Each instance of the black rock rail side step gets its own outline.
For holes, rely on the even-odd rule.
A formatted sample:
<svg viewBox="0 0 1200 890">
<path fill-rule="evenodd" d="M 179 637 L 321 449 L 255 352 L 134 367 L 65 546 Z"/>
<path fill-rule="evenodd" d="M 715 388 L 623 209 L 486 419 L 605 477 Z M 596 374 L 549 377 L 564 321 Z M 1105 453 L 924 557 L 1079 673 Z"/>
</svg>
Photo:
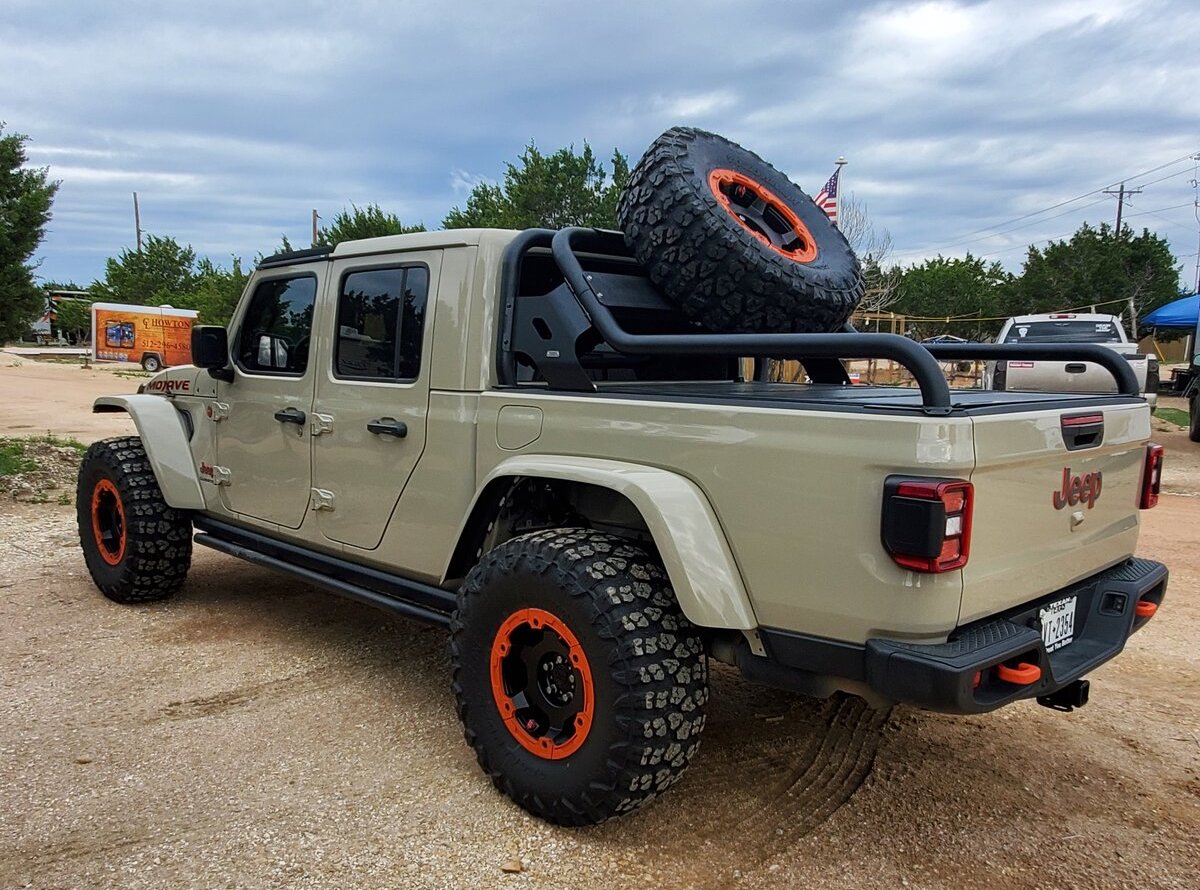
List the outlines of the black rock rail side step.
<svg viewBox="0 0 1200 890">
<path fill-rule="evenodd" d="M 292 544 L 277 541 L 252 531 L 204 516 L 198 516 L 192 521 L 197 532 L 194 538 L 196 543 L 281 572 L 339 595 L 406 617 L 443 626 L 448 625 L 455 606 L 455 595 L 450 591 L 392 574 L 358 565 L 342 559 Z"/>
</svg>

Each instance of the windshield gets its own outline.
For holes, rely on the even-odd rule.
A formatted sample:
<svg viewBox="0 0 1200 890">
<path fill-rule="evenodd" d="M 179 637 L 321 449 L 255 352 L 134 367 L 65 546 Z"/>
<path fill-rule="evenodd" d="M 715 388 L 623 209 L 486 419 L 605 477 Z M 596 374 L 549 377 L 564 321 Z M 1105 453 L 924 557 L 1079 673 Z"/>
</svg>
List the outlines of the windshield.
<svg viewBox="0 0 1200 890">
<path fill-rule="evenodd" d="M 1053 320 L 1014 324 L 1004 339 L 1005 343 L 1106 343 L 1123 342 L 1115 323 L 1071 320 Z"/>
</svg>

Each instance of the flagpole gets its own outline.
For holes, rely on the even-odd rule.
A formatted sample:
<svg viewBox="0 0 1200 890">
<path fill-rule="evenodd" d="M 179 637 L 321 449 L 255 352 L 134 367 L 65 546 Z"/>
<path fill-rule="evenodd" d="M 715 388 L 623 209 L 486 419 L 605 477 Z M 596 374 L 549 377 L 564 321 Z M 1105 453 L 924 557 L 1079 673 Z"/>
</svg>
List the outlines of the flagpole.
<svg viewBox="0 0 1200 890">
<path fill-rule="evenodd" d="M 844 180 L 842 174 L 844 171 L 844 167 L 848 162 L 843 156 L 839 156 L 835 162 L 838 172 L 838 183 L 835 198 L 835 216 L 837 220 L 835 224 L 840 230 L 841 218 L 842 195 L 844 188 Z"/>
</svg>

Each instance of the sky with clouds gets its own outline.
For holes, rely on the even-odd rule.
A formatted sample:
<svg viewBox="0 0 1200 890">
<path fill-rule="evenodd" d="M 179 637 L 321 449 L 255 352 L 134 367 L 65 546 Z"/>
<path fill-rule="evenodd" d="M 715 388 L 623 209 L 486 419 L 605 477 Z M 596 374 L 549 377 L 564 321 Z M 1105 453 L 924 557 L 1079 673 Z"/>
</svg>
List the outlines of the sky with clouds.
<svg viewBox="0 0 1200 890">
<path fill-rule="evenodd" d="M 407 221 L 434 227 L 477 181 L 497 178 L 531 138 L 547 151 L 586 140 L 604 157 L 615 147 L 635 160 L 661 130 L 683 123 L 720 132 L 765 156 L 811 194 L 821 188 L 839 154 L 848 158 L 844 185 L 893 239 L 898 263 L 972 251 L 1018 272 L 1027 245 L 1069 236 L 1083 222 L 1113 221 L 1116 200 L 1099 191 L 1122 181 L 1144 190 L 1126 202 L 1125 219 L 1168 238 L 1189 291 L 1197 278 L 1197 160 L 1200 144 L 1200 23 L 1194 0 L 1003 0 L 910 2 L 654 0 L 600 3 L 365 0 L 232 2 L 5 0 L 0 11 L 0 121 L 29 137 L 28 158 L 62 182 L 40 258 L 43 279 L 86 283 L 103 275 L 104 259 L 134 245 L 132 192 L 138 192 L 144 231 L 173 237 L 220 262 L 275 250 L 282 234 L 305 245 L 314 207 L 327 219 L 351 204 L 378 203 Z"/>
</svg>

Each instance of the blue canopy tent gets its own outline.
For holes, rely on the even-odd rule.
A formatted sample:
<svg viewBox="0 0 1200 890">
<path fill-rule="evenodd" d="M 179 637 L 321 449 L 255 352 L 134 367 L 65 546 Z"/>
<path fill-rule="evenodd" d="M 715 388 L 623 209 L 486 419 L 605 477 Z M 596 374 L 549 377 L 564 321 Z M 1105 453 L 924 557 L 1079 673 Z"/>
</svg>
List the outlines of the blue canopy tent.
<svg viewBox="0 0 1200 890">
<path fill-rule="evenodd" d="M 1176 393 L 1188 394 L 1196 384 L 1198 378 L 1197 367 L 1200 363 L 1200 357 L 1197 353 L 1197 344 L 1200 339 L 1197 335 L 1198 316 L 1200 316 L 1200 293 L 1182 298 L 1162 306 L 1140 319 L 1142 325 L 1158 328 L 1185 329 L 1193 333 L 1187 338 L 1183 360 L 1190 363 L 1185 367 L 1171 369 L 1171 389 Z"/>
<path fill-rule="evenodd" d="M 1195 330 L 1200 312 L 1200 293 L 1171 302 L 1162 306 L 1140 319 L 1140 324 L 1145 326 L 1163 328 L 1181 328 L 1191 330 Z"/>
</svg>

